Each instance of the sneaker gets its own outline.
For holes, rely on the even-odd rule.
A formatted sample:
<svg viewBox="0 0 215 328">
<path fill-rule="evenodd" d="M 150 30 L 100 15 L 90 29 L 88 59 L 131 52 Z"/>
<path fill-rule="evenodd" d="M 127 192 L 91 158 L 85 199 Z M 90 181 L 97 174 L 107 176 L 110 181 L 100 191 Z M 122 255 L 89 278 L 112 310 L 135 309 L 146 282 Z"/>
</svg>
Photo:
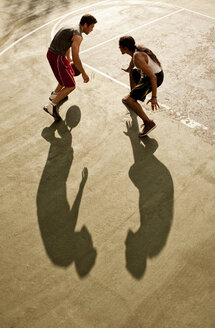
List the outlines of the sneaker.
<svg viewBox="0 0 215 328">
<path fill-rule="evenodd" d="M 49 97 L 50 102 L 51 101 L 55 99 L 57 95 L 57 93 L 56 93 L 53 91 L 52 91 Z"/>
<path fill-rule="evenodd" d="M 60 121 L 61 119 L 61 118 L 57 110 L 57 106 L 54 106 L 54 105 L 50 103 L 48 104 L 47 105 L 43 107 L 43 110 L 47 112 L 49 114 L 54 117 L 55 121 Z"/>
<path fill-rule="evenodd" d="M 156 123 L 155 125 L 154 121 L 150 120 L 151 121 L 145 121 L 144 123 L 144 127 L 142 131 L 142 132 L 139 133 L 140 138 L 141 137 L 145 136 L 154 129 L 156 128 Z"/>
</svg>

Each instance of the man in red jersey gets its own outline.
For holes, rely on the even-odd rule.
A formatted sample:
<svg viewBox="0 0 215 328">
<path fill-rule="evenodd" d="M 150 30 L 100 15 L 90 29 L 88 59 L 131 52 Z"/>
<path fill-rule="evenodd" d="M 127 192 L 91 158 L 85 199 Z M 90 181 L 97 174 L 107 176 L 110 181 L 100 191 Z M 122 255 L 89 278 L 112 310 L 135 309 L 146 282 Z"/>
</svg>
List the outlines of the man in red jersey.
<svg viewBox="0 0 215 328">
<path fill-rule="evenodd" d="M 88 83 L 90 77 L 86 74 L 79 56 L 79 51 L 80 45 L 83 39 L 82 33 L 88 34 L 93 31 L 94 26 L 97 22 L 96 18 L 91 15 L 87 14 L 81 17 L 81 19 L 78 27 L 70 28 L 64 28 L 59 30 L 54 37 L 51 43 L 47 53 L 47 57 L 52 70 L 58 82 L 56 89 L 52 92 L 49 98 L 50 102 L 42 108 L 46 111 L 46 112 L 53 116 L 55 120 L 62 120 L 58 112 L 57 107 L 58 103 L 63 99 L 67 97 L 75 88 L 74 70 L 71 65 L 75 65 L 76 69 L 81 73 L 84 83 Z M 70 57 L 70 47 L 71 48 L 72 60 Z"/>
</svg>

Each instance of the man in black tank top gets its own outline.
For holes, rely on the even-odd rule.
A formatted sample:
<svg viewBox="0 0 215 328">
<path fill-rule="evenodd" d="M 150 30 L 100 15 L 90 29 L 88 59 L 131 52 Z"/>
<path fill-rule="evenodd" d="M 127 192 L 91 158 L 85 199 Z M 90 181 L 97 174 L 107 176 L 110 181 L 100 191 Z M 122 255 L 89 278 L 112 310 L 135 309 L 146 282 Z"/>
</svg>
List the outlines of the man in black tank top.
<svg viewBox="0 0 215 328">
<path fill-rule="evenodd" d="M 58 112 L 57 107 L 58 103 L 63 99 L 67 98 L 68 94 L 72 92 L 75 88 L 75 81 L 74 76 L 81 74 L 85 84 L 90 80 L 84 69 L 81 61 L 79 55 L 79 51 L 80 45 L 83 39 L 82 33 L 89 34 L 93 30 L 94 26 L 97 22 L 96 18 L 91 15 L 87 14 L 81 17 L 81 19 L 78 27 L 68 28 L 64 28 L 59 30 L 54 37 L 50 45 L 47 53 L 47 57 L 52 70 L 58 82 L 56 89 L 52 92 L 49 98 L 50 102 L 45 106 L 43 108 L 46 112 L 53 116 L 55 120 L 62 120 Z M 71 60 L 70 53 L 71 48 L 72 59 Z"/>
<path fill-rule="evenodd" d="M 144 101 L 148 93 L 152 92 L 152 97 L 147 103 L 151 102 L 152 110 L 156 110 L 159 105 L 157 101 L 157 88 L 162 84 L 164 75 L 161 65 L 159 61 L 153 52 L 149 49 L 138 46 L 138 48 L 135 44 L 135 40 L 130 36 L 125 36 L 120 38 L 119 43 L 119 47 L 122 54 L 129 54 L 132 58 L 129 66 L 127 69 L 123 69 L 124 71 L 129 73 L 131 90 L 130 94 L 122 99 L 123 103 L 128 105 L 143 121 L 144 126 L 143 130 L 139 134 L 139 136 L 142 137 L 146 135 L 156 127 L 156 124 L 151 120 L 149 118 L 143 110 L 141 106 L 137 101 Z"/>
</svg>

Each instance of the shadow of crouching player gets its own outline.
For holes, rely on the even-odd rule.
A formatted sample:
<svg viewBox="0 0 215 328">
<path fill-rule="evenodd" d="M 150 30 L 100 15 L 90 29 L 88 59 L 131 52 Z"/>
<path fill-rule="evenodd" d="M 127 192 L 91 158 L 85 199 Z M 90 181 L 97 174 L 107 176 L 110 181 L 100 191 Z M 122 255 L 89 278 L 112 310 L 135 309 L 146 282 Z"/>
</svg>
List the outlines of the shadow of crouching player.
<svg viewBox="0 0 215 328">
<path fill-rule="evenodd" d="M 84 225 L 80 231 L 75 231 L 78 218 L 80 205 L 84 189 L 88 176 L 88 171 L 85 167 L 82 172 L 82 177 L 77 194 L 71 209 L 67 200 L 66 183 L 73 160 L 73 149 L 71 145 L 72 139 L 71 130 L 80 122 L 80 109 L 76 106 L 71 106 L 67 112 L 65 121 L 55 122 L 49 127 L 45 128 L 42 133 L 43 138 L 50 142 L 50 147 L 46 164 L 44 168 L 38 189 L 37 196 L 37 211 L 40 230 L 43 242 L 48 256 L 55 265 L 63 267 L 67 267 L 74 262 L 77 272 L 80 277 L 87 275 L 95 263 L 96 256 L 97 252 L 93 245 L 91 236 L 87 228 Z M 60 138 L 54 136 L 57 130 Z"/>
<path fill-rule="evenodd" d="M 124 133 L 130 138 L 134 157 L 134 162 L 129 171 L 129 177 L 139 191 L 139 201 L 140 223 L 138 230 L 134 232 L 129 229 L 125 243 L 126 247 L 126 266 L 128 270 L 136 279 L 140 279 L 144 275 L 147 264 L 147 259 L 157 256 L 165 246 L 171 226 L 173 218 L 174 193 L 173 182 L 170 173 L 164 164 L 159 161 L 154 155 L 158 145 L 157 141 L 146 136 L 140 140 L 137 136 L 138 126 L 136 114 L 132 114 L 132 122 L 127 122 L 127 132 Z"/>
</svg>

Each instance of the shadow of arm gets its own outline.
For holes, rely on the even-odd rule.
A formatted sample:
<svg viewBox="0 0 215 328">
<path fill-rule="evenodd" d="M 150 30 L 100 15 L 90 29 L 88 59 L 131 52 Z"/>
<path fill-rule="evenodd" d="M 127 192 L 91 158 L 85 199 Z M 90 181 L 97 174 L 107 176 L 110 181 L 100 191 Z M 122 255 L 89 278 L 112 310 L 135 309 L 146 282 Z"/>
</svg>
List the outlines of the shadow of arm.
<svg viewBox="0 0 215 328">
<path fill-rule="evenodd" d="M 88 169 L 86 168 L 84 168 L 82 172 L 82 179 L 80 183 L 79 190 L 77 194 L 74 202 L 70 212 L 71 217 L 72 221 L 73 230 L 74 230 L 77 222 L 79 211 L 81 200 L 83 194 L 83 190 L 87 180 L 88 176 Z"/>
</svg>

